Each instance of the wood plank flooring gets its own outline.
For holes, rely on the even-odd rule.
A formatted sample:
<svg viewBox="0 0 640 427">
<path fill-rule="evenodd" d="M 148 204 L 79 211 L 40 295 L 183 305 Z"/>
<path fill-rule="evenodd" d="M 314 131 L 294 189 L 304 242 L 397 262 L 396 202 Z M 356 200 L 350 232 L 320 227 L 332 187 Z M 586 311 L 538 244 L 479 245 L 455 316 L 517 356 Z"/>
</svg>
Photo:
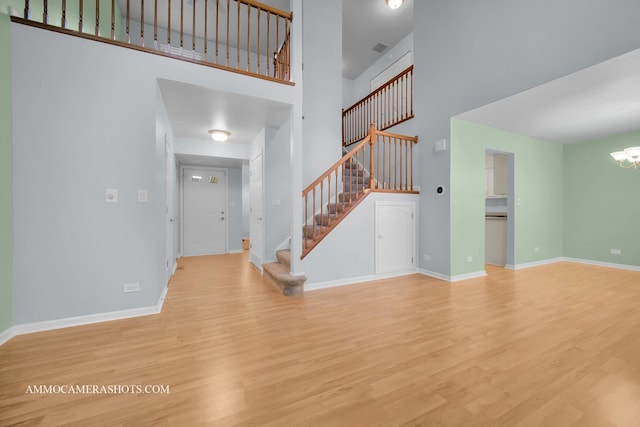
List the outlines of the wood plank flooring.
<svg viewBox="0 0 640 427">
<path fill-rule="evenodd" d="M 0 347 L 0 425 L 41 426 L 75 425 L 96 426 L 405 426 L 640 426 L 640 273 L 567 263 L 532 268 L 515 272 L 488 266 L 489 277 L 451 284 L 418 275 L 310 292 L 299 298 L 285 298 L 247 262 L 246 254 L 183 258 L 171 283 L 162 314 L 20 336 Z M 27 386 L 43 384 L 170 385 L 170 394 L 27 394 Z"/>
</svg>

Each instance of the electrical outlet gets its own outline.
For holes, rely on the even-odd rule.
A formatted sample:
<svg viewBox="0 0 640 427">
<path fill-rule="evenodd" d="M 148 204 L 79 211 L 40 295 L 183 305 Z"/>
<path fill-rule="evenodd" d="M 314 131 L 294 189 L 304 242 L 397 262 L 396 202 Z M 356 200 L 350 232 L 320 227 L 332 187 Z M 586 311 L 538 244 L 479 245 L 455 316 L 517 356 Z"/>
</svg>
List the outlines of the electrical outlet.
<svg viewBox="0 0 640 427">
<path fill-rule="evenodd" d="M 431 256 L 428 254 L 424 254 L 423 256 L 423 260 L 425 261 L 429 261 L 431 260 Z"/>
<path fill-rule="evenodd" d="M 610 252 L 611 254 L 616 255 L 621 255 L 622 253 L 623 252 L 619 249 L 611 249 Z"/>
<path fill-rule="evenodd" d="M 123 291 L 124 293 L 139 292 L 140 290 L 140 284 L 138 283 L 129 283 L 123 285 Z"/>
<path fill-rule="evenodd" d="M 471 256 L 467 256 L 467 262 L 469 263 L 473 262 L 473 257 Z"/>
</svg>

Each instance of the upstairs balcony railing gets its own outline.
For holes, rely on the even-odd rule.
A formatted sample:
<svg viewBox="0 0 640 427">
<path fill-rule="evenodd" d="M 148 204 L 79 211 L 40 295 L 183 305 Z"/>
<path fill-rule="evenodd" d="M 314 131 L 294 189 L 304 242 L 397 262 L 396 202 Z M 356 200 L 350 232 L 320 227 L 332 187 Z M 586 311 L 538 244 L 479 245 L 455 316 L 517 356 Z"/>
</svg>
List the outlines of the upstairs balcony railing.
<svg viewBox="0 0 640 427">
<path fill-rule="evenodd" d="M 81 37 L 171 57 L 292 85 L 289 32 L 293 14 L 253 0 L 34 0 L 25 0 L 23 16 L 12 16 L 13 21 Z"/>
<path fill-rule="evenodd" d="M 342 123 L 343 146 L 348 146 L 361 140 L 367 136 L 369 131 L 369 126 L 372 122 L 379 130 L 385 130 L 414 117 L 412 92 L 413 84 L 413 64 L 347 109 L 342 112 Z"/>
</svg>

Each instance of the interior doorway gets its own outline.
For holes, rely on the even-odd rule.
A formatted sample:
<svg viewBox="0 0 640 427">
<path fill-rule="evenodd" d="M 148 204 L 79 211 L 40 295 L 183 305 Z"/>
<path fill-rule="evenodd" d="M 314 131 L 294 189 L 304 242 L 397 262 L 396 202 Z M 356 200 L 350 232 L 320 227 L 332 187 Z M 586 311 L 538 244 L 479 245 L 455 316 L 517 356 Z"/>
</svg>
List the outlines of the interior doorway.
<svg viewBox="0 0 640 427">
<path fill-rule="evenodd" d="M 228 229 L 227 224 L 228 201 L 227 192 L 227 171 L 223 169 L 183 166 L 182 171 L 182 244 L 184 256 L 192 256 L 222 254 L 227 252 Z"/>
<path fill-rule="evenodd" d="M 495 150 L 487 149 L 485 155 L 485 265 L 504 267 L 512 266 L 514 262 L 514 241 L 515 237 L 514 220 L 514 177 L 515 171 L 514 154 Z M 492 269 L 486 269 L 489 273 Z"/>
</svg>

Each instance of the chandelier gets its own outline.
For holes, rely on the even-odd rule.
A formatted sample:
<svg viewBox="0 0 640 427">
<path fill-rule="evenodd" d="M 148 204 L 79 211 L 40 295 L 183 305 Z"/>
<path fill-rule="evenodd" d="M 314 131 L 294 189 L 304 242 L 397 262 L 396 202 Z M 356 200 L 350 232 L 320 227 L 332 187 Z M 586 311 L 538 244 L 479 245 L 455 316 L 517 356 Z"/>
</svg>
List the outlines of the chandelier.
<svg viewBox="0 0 640 427">
<path fill-rule="evenodd" d="M 609 153 L 618 163 L 620 167 L 625 168 L 630 168 L 632 167 L 636 169 L 640 169 L 640 147 L 630 147 L 620 151 Z"/>
</svg>

